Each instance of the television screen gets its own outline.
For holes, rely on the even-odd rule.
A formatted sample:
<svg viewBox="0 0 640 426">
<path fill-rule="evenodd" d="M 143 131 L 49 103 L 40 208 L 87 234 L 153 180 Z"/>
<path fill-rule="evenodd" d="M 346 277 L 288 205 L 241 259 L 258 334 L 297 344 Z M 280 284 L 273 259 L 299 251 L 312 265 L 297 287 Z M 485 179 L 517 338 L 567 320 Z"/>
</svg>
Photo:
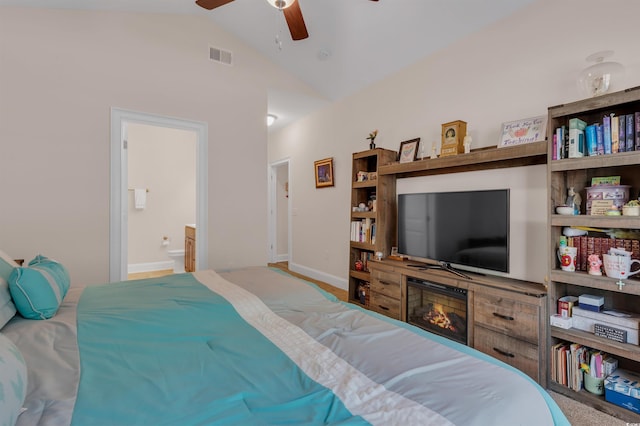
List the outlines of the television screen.
<svg viewBox="0 0 640 426">
<path fill-rule="evenodd" d="M 509 189 L 403 194 L 398 194 L 398 252 L 415 260 L 435 261 L 502 272 L 509 272 Z"/>
</svg>

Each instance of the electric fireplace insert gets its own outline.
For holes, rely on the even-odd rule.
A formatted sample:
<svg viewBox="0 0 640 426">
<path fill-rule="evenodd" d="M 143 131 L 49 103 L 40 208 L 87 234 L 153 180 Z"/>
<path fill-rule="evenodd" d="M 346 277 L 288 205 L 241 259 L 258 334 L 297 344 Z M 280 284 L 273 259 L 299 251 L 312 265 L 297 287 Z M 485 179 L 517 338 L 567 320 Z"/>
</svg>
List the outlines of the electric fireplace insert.
<svg viewBox="0 0 640 426">
<path fill-rule="evenodd" d="M 418 279 L 411 277 L 407 277 L 407 321 L 412 324 L 431 332 L 467 345 L 467 290 Z"/>
</svg>

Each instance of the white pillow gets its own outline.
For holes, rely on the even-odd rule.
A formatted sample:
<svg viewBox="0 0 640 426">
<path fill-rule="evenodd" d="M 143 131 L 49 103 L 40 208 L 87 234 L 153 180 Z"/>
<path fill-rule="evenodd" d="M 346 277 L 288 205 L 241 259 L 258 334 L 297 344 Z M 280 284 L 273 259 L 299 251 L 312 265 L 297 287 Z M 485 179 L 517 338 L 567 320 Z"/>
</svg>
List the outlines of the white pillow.
<svg viewBox="0 0 640 426">
<path fill-rule="evenodd" d="M 12 341 L 0 332 L 0 426 L 14 426 L 17 420 L 18 416 L 22 411 L 23 404 L 25 400 L 27 388 L 27 370 L 24 358 L 18 349 Z"/>
<path fill-rule="evenodd" d="M 16 313 L 16 308 L 12 300 L 8 284 L 9 277 L 15 268 L 19 266 L 15 261 L 4 252 L 0 251 L 0 330 Z"/>
</svg>

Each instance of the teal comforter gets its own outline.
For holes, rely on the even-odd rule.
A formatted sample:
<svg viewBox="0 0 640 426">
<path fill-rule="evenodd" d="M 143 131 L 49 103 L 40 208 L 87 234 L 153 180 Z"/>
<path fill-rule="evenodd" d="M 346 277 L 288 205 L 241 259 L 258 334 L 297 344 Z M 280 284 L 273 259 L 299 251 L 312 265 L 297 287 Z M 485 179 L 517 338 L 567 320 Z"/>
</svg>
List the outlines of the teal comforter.
<svg viewBox="0 0 640 426">
<path fill-rule="evenodd" d="M 365 424 L 363 420 L 352 415 L 331 391 L 313 381 L 271 342 L 243 320 L 230 303 L 204 286 L 190 274 L 182 274 L 170 280 L 162 278 L 87 288 L 81 297 L 78 307 L 78 338 L 82 374 L 72 424 L 80 426 L 113 424 L 118 425 L 195 425 L 226 424 L 230 425 L 291 424 Z"/>
</svg>

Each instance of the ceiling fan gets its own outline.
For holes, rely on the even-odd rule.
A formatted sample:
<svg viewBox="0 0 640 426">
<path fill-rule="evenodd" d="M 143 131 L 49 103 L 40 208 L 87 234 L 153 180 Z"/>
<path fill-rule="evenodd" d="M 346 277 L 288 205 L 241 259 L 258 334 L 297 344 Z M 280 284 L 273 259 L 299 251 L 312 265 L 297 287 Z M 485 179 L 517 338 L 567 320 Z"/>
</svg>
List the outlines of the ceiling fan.
<svg viewBox="0 0 640 426">
<path fill-rule="evenodd" d="M 301 40 L 309 37 L 301 10 L 297 0 L 267 0 L 270 4 L 283 12 L 293 40 Z M 234 0 L 196 0 L 195 3 L 200 6 L 208 10 L 211 10 L 224 5 L 233 1 Z M 374 2 L 379 0 L 370 0 Z"/>
</svg>

